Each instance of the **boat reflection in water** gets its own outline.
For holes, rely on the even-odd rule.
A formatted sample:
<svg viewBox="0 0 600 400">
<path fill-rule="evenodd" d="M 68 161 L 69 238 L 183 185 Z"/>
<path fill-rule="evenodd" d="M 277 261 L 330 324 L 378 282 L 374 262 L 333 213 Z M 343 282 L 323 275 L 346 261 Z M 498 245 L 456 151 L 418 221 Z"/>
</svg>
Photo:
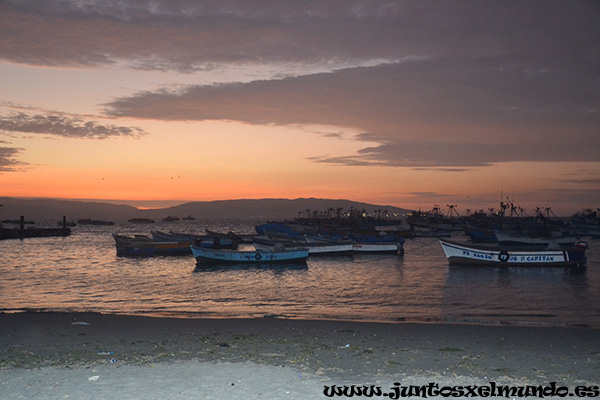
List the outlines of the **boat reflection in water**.
<svg viewBox="0 0 600 400">
<path fill-rule="evenodd" d="M 240 271 L 255 270 L 261 270 L 277 272 L 309 270 L 306 262 L 284 263 L 280 262 L 281 263 L 228 263 L 220 264 L 216 263 L 210 264 L 197 264 L 193 271 L 194 273 L 213 272 Z"/>
</svg>

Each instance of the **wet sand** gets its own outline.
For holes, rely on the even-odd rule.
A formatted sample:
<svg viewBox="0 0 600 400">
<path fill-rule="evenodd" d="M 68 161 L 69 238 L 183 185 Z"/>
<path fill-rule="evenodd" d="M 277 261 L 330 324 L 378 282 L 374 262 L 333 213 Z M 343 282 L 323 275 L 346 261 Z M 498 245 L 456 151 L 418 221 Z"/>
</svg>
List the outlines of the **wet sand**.
<svg viewBox="0 0 600 400">
<path fill-rule="evenodd" d="M 293 320 L 269 317 L 257 319 L 181 319 L 83 313 L 31 313 L 0 314 L 0 398 L 96 399 L 100 398 L 189 399 L 324 399 L 324 385 L 375 384 L 389 389 L 396 382 L 420 385 L 435 382 L 441 385 L 485 384 L 490 381 L 510 385 L 545 385 L 553 381 L 565 386 L 600 385 L 600 330 L 581 328 L 553 328 L 448 324 L 370 323 L 362 322 Z"/>
</svg>

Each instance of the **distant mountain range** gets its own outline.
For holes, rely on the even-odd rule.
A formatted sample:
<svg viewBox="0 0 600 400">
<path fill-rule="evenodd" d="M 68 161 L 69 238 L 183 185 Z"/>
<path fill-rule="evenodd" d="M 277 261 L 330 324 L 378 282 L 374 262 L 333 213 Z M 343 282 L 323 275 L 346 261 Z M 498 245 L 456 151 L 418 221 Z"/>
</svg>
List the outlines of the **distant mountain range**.
<svg viewBox="0 0 600 400">
<path fill-rule="evenodd" d="M 43 198 L 28 199 L 0 197 L 0 220 L 11 219 L 17 219 L 24 215 L 26 220 L 41 221 L 59 221 L 65 215 L 68 221 L 83 219 L 107 220 L 118 222 L 134 218 L 149 218 L 157 220 L 170 216 L 182 218 L 190 215 L 196 219 L 210 219 L 221 218 L 267 220 L 293 218 L 306 214 L 307 210 L 314 211 L 327 211 L 328 209 L 363 210 L 370 214 L 379 210 L 400 215 L 405 214 L 411 210 L 385 205 L 377 205 L 347 200 L 319 199 L 314 198 L 284 199 L 254 199 L 190 202 L 175 206 L 157 209 L 140 209 L 126 205 L 120 205 L 100 202 L 63 200 Z"/>
</svg>

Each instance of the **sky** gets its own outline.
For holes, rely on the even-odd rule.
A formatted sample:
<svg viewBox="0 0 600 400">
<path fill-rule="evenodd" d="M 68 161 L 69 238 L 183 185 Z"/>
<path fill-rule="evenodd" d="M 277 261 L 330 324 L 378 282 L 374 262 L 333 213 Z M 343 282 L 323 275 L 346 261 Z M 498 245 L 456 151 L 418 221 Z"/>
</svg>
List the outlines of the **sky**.
<svg viewBox="0 0 600 400">
<path fill-rule="evenodd" d="M 532 215 L 537 207 L 551 207 L 554 212 L 566 216 L 585 208 L 600 208 L 600 4 L 596 1 L 428 1 L 300 0 L 296 1 L 192 0 L 0 0 L 0 196 L 117 200 L 145 206 L 228 199 L 313 197 L 351 200 L 423 210 L 454 204 L 459 212 L 497 207 L 500 201 L 512 201 Z"/>
</svg>

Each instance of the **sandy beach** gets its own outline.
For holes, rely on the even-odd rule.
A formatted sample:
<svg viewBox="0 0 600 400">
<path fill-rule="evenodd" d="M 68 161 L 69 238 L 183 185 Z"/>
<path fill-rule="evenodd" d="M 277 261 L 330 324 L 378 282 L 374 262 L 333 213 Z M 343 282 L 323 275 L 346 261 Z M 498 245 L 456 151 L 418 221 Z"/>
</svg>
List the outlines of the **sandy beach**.
<svg viewBox="0 0 600 400">
<path fill-rule="evenodd" d="M 363 385 L 378 385 L 387 390 L 397 381 L 404 385 L 428 385 L 431 381 L 441 385 L 484 385 L 491 381 L 507 385 L 546 385 L 551 382 L 570 387 L 600 385 L 600 330 L 581 328 L 550 328 L 511 326 L 486 326 L 451 324 L 368 323 L 339 321 L 308 321 L 268 317 L 257 319 L 196 319 L 164 318 L 86 313 L 28 313 L 0 314 L 0 398 L 23 399 L 101 399 L 106 398 L 187 399 L 325 399 L 324 386 Z"/>
</svg>

